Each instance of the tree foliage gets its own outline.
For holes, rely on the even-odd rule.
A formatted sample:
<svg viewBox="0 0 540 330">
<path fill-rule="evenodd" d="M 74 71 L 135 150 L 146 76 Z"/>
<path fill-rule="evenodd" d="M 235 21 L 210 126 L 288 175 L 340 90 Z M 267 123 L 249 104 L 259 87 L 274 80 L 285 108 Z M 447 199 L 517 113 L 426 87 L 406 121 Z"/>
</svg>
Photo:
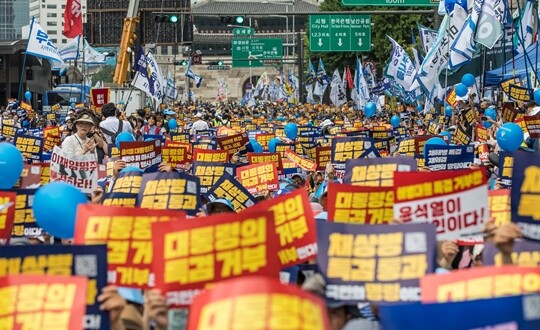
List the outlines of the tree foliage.
<svg viewBox="0 0 540 330">
<path fill-rule="evenodd" d="M 102 81 L 106 83 L 110 83 L 113 81 L 113 77 L 115 68 L 113 65 L 103 65 L 99 71 L 92 75 L 92 80 L 95 82 Z"/>
<path fill-rule="evenodd" d="M 418 35 L 417 23 L 427 26 L 431 26 L 432 15 L 413 14 L 405 15 L 387 14 L 389 15 L 371 15 L 372 25 L 372 51 L 367 53 L 357 52 L 317 52 L 311 53 L 309 50 L 309 30 L 306 39 L 306 58 L 313 59 L 315 66 L 319 58 L 322 58 L 327 72 L 331 72 L 336 68 L 340 69 L 345 66 L 349 66 L 354 67 L 356 58 L 359 57 L 365 60 L 373 60 L 376 64 L 378 70 L 382 70 L 389 59 L 392 47 L 390 41 L 385 37 L 388 35 L 398 42 L 405 49 L 411 49 L 412 41 L 411 35 L 414 30 L 414 36 Z M 320 11 L 358 11 L 359 14 L 366 10 L 404 10 L 413 8 L 401 7 L 345 7 L 341 5 L 341 0 L 325 0 L 320 7 Z"/>
</svg>

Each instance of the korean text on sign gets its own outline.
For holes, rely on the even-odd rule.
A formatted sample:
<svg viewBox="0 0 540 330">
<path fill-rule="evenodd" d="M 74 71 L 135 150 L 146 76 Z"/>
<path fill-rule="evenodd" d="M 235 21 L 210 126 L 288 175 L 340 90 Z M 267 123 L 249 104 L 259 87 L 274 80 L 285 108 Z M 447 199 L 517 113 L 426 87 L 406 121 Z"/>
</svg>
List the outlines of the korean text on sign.
<svg viewBox="0 0 540 330">
<path fill-rule="evenodd" d="M 210 284 L 234 277 L 251 274 L 256 274 L 276 276 L 279 271 L 279 264 L 276 259 L 275 248 L 275 237 L 271 228 L 274 219 L 270 212 L 256 213 L 251 212 L 247 214 L 239 214 L 225 217 L 217 215 L 205 218 L 202 222 L 195 221 L 162 223 L 153 225 L 153 247 L 155 254 L 152 267 L 156 275 L 156 287 L 167 293 L 167 301 L 169 305 L 179 306 L 191 304 L 193 298 Z"/>
<path fill-rule="evenodd" d="M 11 237 L 13 227 L 15 211 L 16 196 L 16 192 L 0 191 L 0 245 L 4 245 L 8 243 Z"/>
<path fill-rule="evenodd" d="M 416 224 L 391 226 L 385 225 L 361 226 L 348 224 L 330 223 L 318 223 L 318 242 L 320 251 L 325 251 L 317 254 L 317 261 L 321 271 L 327 280 L 326 297 L 338 300 L 352 302 L 366 301 L 377 302 L 391 302 L 420 301 L 420 292 L 419 281 L 425 274 L 434 271 L 435 249 L 435 228 L 429 224 Z"/>
<path fill-rule="evenodd" d="M 456 301 L 462 301 L 500 297 L 514 295 L 536 293 L 540 292 L 540 268 L 536 267 L 504 266 L 499 267 L 495 266 L 486 266 L 473 268 L 465 272 L 463 271 L 439 275 L 430 274 L 421 279 L 422 297 L 422 302 L 427 303 L 438 303 Z"/>
<path fill-rule="evenodd" d="M 391 222 L 393 219 L 393 208 L 394 200 L 392 187 L 369 187 L 355 186 L 343 184 L 329 183 L 327 204 L 329 221 L 358 224 L 382 224 Z"/>
<path fill-rule="evenodd" d="M 365 158 L 349 160 L 346 163 L 346 172 L 344 180 L 344 183 L 360 186 L 387 187 L 391 187 L 395 184 L 393 179 L 395 171 L 404 172 L 413 172 L 417 170 L 416 162 L 413 158 L 400 156 L 401 157 L 373 158 Z"/>
<path fill-rule="evenodd" d="M 485 174 L 481 169 L 473 170 L 432 172 L 427 173 L 417 172 L 396 172 L 394 176 L 395 185 L 394 190 L 394 216 L 404 222 L 433 223 L 437 226 L 437 238 L 441 240 L 462 238 L 479 233 L 483 230 L 484 223 L 489 220 L 488 198 Z"/>
<path fill-rule="evenodd" d="M 223 163 L 213 162 L 207 162 L 195 161 L 193 164 L 193 174 L 200 179 L 200 190 L 203 194 L 207 193 L 210 188 L 222 177 L 225 172 L 233 176 L 235 175 L 236 167 L 234 164 Z"/>
<path fill-rule="evenodd" d="M 281 263 L 284 267 L 300 263 L 314 257 L 317 253 L 317 249 L 315 229 L 315 223 L 308 196 L 306 190 L 295 190 L 295 191 L 271 200 L 258 203 L 256 207 L 257 210 L 269 210 L 273 212 L 274 216 L 274 224 L 273 229 L 276 233 L 279 239 L 278 257 Z"/>
<path fill-rule="evenodd" d="M 4 329 L 47 329 L 70 330 L 82 330 L 85 307 L 86 288 L 88 280 L 84 277 L 31 275 L 14 275 L 10 276 L 0 277 L 0 322 Z"/>
<path fill-rule="evenodd" d="M 176 172 L 168 173 L 163 173 L 154 173 L 144 174 L 139 195 L 138 206 L 142 208 L 164 210 L 181 210 L 186 212 L 190 215 L 196 215 L 200 206 L 200 195 L 199 180 L 197 177 Z"/>
<path fill-rule="evenodd" d="M 197 297 L 190 309 L 188 330 L 209 329 L 231 330 L 236 329 L 262 330 L 267 329 L 295 329 L 330 330 L 326 309 L 322 300 L 293 286 L 284 286 L 274 279 L 257 276 L 251 276 L 242 278 L 229 280 L 224 283 L 213 288 Z"/>
<path fill-rule="evenodd" d="M 238 212 L 254 205 L 257 201 L 249 191 L 244 186 L 228 173 L 224 173 L 221 177 L 208 191 L 205 197 L 209 202 L 219 198 L 225 198 L 231 202 L 236 212 Z"/>
<path fill-rule="evenodd" d="M 180 221 L 185 219 L 185 215 L 180 212 L 135 209 L 118 207 L 110 207 L 98 205 L 79 205 L 77 216 L 77 223 L 74 240 L 75 244 L 102 244 L 106 243 L 108 248 L 109 282 L 121 286 L 139 288 L 148 288 L 154 286 L 154 278 L 150 268 L 153 258 L 151 223 L 157 222 Z"/>
<path fill-rule="evenodd" d="M 152 141 L 138 142 L 120 142 L 120 156 L 122 160 L 126 163 L 126 166 L 134 166 L 144 170 L 145 169 L 154 165 L 158 164 L 162 162 L 161 145 L 161 141 L 157 140 Z"/>
<path fill-rule="evenodd" d="M 529 239 L 540 240 L 540 170 L 540 156 L 536 153 L 528 153 L 516 152 L 514 155 L 514 166 L 512 176 L 511 203 L 511 219 L 520 226 L 525 237 Z"/>
<path fill-rule="evenodd" d="M 267 163 L 261 163 L 240 167 L 238 170 L 238 176 L 239 180 L 242 184 L 251 194 L 256 195 L 265 190 L 271 191 L 279 189 L 279 183 L 275 163 L 269 162 Z"/>
<path fill-rule="evenodd" d="M 42 235 L 43 229 L 39 227 L 35 220 L 32 208 L 34 199 L 35 189 L 21 189 L 15 191 L 17 195 L 16 197 L 15 206 L 14 222 L 12 236 L 15 237 L 36 237 Z"/>
</svg>

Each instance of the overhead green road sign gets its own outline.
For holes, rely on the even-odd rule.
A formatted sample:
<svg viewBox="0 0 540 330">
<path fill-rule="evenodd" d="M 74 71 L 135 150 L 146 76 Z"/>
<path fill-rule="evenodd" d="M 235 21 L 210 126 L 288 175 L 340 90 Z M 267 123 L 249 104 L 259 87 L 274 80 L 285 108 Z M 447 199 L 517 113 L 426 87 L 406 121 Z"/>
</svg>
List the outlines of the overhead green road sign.
<svg viewBox="0 0 540 330">
<path fill-rule="evenodd" d="M 366 52 L 371 50 L 371 17 L 368 15 L 348 15 L 338 14 L 336 15 L 310 15 L 309 19 L 310 27 L 310 52 Z"/>
<path fill-rule="evenodd" d="M 439 0 L 341 0 L 342 6 L 405 6 L 418 7 L 439 6 Z"/>
<path fill-rule="evenodd" d="M 283 43 L 281 38 L 266 38 L 256 39 L 238 38 L 238 39 L 232 38 L 232 67 L 260 67 L 264 66 L 264 60 L 282 60 L 283 56 Z"/>
</svg>

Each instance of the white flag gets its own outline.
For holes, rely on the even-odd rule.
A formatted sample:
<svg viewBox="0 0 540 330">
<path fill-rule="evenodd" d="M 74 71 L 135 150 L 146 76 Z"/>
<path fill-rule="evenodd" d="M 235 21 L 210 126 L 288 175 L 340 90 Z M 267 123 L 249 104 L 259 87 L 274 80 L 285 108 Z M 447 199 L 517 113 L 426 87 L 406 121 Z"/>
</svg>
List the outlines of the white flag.
<svg viewBox="0 0 540 330">
<path fill-rule="evenodd" d="M 167 72 L 166 86 L 166 90 L 165 95 L 168 99 L 172 100 L 176 100 L 178 97 L 178 91 L 175 85 L 175 82 L 173 77 L 172 76 L 170 71 Z"/>
<path fill-rule="evenodd" d="M 105 64 L 106 62 L 106 56 L 93 48 L 89 44 L 85 38 L 84 41 L 84 63 L 89 64 Z"/>
<path fill-rule="evenodd" d="M 411 91 L 419 87 L 419 86 L 415 79 L 417 72 L 413 63 L 405 51 L 395 40 L 388 36 L 387 37 L 393 45 L 392 55 L 390 60 L 386 68 L 385 72 L 385 76 L 392 78 L 407 91 Z"/>
<path fill-rule="evenodd" d="M 26 53 L 38 57 L 47 59 L 52 62 L 56 62 L 58 64 L 57 67 L 61 68 L 64 66 L 64 62 L 60 56 L 56 47 L 52 42 L 45 30 L 41 27 L 39 23 L 35 22 L 34 17 L 32 20 L 28 42 L 27 46 Z"/>
<path fill-rule="evenodd" d="M 357 57 L 356 63 L 356 67 L 354 81 L 354 89 L 355 91 L 353 99 L 357 109 L 363 108 L 370 98 L 368 87 L 363 73 L 363 66 L 361 60 Z"/>
<path fill-rule="evenodd" d="M 532 1 L 526 1 L 525 5 L 521 14 L 519 22 L 516 27 L 515 37 L 516 41 L 516 48 L 515 50 L 517 54 L 524 53 L 527 48 L 532 44 L 533 34 L 533 5 Z"/>
<path fill-rule="evenodd" d="M 341 78 L 338 69 L 336 68 L 332 76 L 331 85 L 330 95 L 330 99 L 333 104 L 338 107 L 345 103 L 346 101 L 346 96 L 343 89 L 342 79 Z"/>
<path fill-rule="evenodd" d="M 77 37 L 69 42 L 64 46 L 58 50 L 58 52 L 60 56 L 64 61 L 77 60 L 79 55 L 79 43 L 80 37 Z"/>
<path fill-rule="evenodd" d="M 145 55 L 141 46 L 135 64 L 136 75 L 131 83 L 131 85 L 145 92 L 155 99 L 159 105 L 163 100 L 164 94 L 163 77 L 159 66 L 151 53 Z"/>
<path fill-rule="evenodd" d="M 475 0 L 471 11 L 455 39 L 450 47 L 449 70 L 455 70 L 472 60 L 473 56 L 477 49 L 474 39 L 475 33 L 476 35 L 478 21 L 484 6 L 484 0 Z M 455 10 L 459 10 L 460 6 L 455 6 Z"/>
</svg>

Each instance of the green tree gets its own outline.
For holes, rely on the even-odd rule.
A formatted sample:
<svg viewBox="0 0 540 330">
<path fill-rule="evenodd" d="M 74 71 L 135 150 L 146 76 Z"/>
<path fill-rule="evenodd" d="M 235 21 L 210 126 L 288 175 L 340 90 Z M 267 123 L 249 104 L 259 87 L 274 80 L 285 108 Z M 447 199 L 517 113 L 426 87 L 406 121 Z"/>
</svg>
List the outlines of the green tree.
<svg viewBox="0 0 540 330">
<path fill-rule="evenodd" d="M 92 79 L 94 82 L 101 81 L 105 82 L 106 83 L 112 83 L 115 67 L 112 65 L 103 65 L 99 71 L 92 75 Z"/>
<path fill-rule="evenodd" d="M 358 52 L 319 52 L 311 53 L 309 50 L 309 30 L 306 39 L 306 59 L 312 59 L 316 66 L 318 58 L 322 58 L 326 69 L 329 74 L 336 68 L 340 69 L 345 66 L 349 66 L 353 68 L 357 57 L 374 61 L 380 71 L 386 64 L 390 57 L 392 47 L 390 41 L 385 37 L 388 35 L 398 42 L 404 49 L 410 50 L 412 46 L 411 33 L 414 29 L 414 35 L 417 36 L 417 23 L 427 26 L 431 26 L 432 15 L 413 14 L 405 15 L 387 14 L 389 15 L 371 15 L 372 21 L 372 33 L 371 38 L 373 46 L 371 52 L 366 53 Z M 320 11 L 358 11 L 359 15 L 364 10 L 396 10 L 396 8 L 405 10 L 414 8 L 400 7 L 345 7 L 341 5 L 341 0 L 325 0 L 320 7 Z"/>
</svg>

